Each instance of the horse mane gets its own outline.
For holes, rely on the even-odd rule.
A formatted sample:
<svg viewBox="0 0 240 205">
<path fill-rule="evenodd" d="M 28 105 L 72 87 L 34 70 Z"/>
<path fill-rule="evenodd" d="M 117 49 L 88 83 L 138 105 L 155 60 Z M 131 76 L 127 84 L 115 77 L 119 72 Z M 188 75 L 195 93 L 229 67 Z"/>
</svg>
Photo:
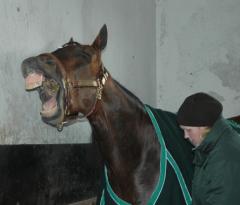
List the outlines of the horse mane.
<svg viewBox="0 0 240 205">
<path fill-rule="evenodd" d="M 116 80 L 115 79 L 113 80 L 117 85 L 118 86 L 119 86 L 126 94 L 132 98 L 129 98 L 135 101 L 135 103 L 138 103 L 138 107 L 139 106 L 143 108 L 144 107 L 144 103 L 135 95 L 129 90 L 122 85 Z"/>
</svg>

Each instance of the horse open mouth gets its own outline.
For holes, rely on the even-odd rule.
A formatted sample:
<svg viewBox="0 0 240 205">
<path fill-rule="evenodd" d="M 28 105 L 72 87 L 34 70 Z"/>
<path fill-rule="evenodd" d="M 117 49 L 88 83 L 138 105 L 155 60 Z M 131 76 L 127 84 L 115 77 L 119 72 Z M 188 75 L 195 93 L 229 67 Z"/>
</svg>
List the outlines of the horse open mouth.
<svg viewBox="0 0 240 205">
<path fill-rule="evenodd" d="M 42 103 L 42 109 L 40 112 L 41 116 L 45 118 L 49 118 L 52 117 L 57 114 L 58 110 L 58 106 L 57 99 L 60 88 L 60 86 L 54 79 L 46 77 L 41 73 L 33 73 L 35 72 L 28 74 L 25 79 L 25 89 L 29 91 L 37 90 Z"/>
</svg>

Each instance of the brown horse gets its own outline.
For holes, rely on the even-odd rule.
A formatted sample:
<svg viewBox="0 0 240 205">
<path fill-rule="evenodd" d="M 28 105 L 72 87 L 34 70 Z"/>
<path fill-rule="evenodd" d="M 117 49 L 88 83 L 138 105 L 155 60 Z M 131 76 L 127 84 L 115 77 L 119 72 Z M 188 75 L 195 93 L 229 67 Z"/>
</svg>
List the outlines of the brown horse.
<svg viewBox="0 0 240 205">
<path fill-rule="evenodd" d="M 158 199 L 163 205 L 190 204 L 191 199 L 183 194 L 185 188 L 190 186 L 192 174 L 191 161 L 191 147 L 186 141 L 180 142 L 182 133 L 178 128 L 174 114 L 156 110 L 145 105 L 135 96 L 116 81 L 111 76 L 104 66 L 101 60 L 101 52 L 105 47 L 107 43 L 107 29 L 104 24 L 95 40 L 91 45 L 83 45 L 75 42 L 71 39 L 69 43 L 51 53 L 44 53 L 37 56 L 26 59 L 22 64 L 22 72 L 25 79 L 27 90 L 38 90 L 42 105 L 41 115 L 44 122 L 56 127 L 60 130 L 65 126 L 76 122 L 83 117 L 89 120 L 92 130 L 92 135 L 98 144 L 105 166 L 105 182 L 103 182 L 106 186 L 99 199 L 99 204 L 131 204 L 136 205 L 155 204 Z M 177 160 L 181 165 L 177 167 L 178 171 L 174 171 L 174 163 L 168 150 L 174 150 L 168 140 L 175 135 L 177 136 L 176 143 L 180 150 L 175 156 L 179 155 L 181 159 Z M 161 115 L 166 117 L 162 122 L 162 124 L 166 123 L 166 127 L 161 127 L 161 129 L 155 124 L 156 116 L 161 117 Z M 166 148 L 162 135 L 169 133 L 168 128 L 170 129 L 170 137 L 166 137 L 165 142 L 171 148 Z M 173 175 L 174 181 L 168 180 L 166 175 Z M 179 187 L 178 178 L 186 183 Z M 190 167 L 186 172 L 184 163 Z M 182 174 L 178 170 L 184 172 L 183 177 L 178 177 Z M 171 164 L 171 166 L 166 166 L 166 163 Z M 166 162 L 168 157 L 170 161 Z M 173 118 L 173 122 L 169 121 Z"/>
</svg>

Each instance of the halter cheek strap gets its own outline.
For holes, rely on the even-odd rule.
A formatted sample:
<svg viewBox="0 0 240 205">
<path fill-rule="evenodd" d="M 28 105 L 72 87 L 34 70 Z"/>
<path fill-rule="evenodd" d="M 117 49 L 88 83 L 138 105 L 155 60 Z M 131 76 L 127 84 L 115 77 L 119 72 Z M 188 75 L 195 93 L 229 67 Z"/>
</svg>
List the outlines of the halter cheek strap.
<svg viewBox="0 0 240 205">
<path fill-rule="evenodd" d="M 64 102 L 63 106 L 64 112 L 62 112 L 58 123 L 57 122 L 57 127 L 58 131 L 62 131 L 64 125 L 67 125 L 72 124 L 83 119 L 91 115 L 94 111 L 96 107 L 97 101 L 102 99 L 102 94 L 104 86 L 109 76 L 109 74 L 102 64 L 101 67 L 102 74 L 95 80 L 83 80 L 73 81 L 68 78 L 64 67 L 60 60 L 53 54 L 51 53 L 46 53 L 42 55 L 46 55 L 49 56 L 53 59 L 54 59 L 60 70 L 62 75 L 62 81 L 64 92 Z M 70 106 L 70 101 L 69 103 L 70 95 L 70 90 L 82 88 L 84 87 L 92 87 L 96 89 L 96 94 L 95 101 L 92 107 L 89 112 L 88 112 L 84 115 L 80 115 L 80 113 L 79 113 L 72 115 L 72 114 L 69 108 Z"/>
</svg>

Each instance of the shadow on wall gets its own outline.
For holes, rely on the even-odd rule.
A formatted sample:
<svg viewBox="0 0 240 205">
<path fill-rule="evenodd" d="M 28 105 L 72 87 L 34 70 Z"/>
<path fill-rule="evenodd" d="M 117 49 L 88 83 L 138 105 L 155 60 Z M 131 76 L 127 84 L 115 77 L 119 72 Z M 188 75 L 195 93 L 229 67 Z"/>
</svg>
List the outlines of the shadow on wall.
<svg viewBox="0 0 240 205">
<path fill-rule="evenodd" d="M 1 158 L 0 163 L 0 204 L 9 205 L 65 205 L 95 197 L 100 183 L 101 163 L 96 145 L 92 144 L 77 144 L 71 145 L 4 145 L 0 146 L 0 154 Z"/>
</svg>

